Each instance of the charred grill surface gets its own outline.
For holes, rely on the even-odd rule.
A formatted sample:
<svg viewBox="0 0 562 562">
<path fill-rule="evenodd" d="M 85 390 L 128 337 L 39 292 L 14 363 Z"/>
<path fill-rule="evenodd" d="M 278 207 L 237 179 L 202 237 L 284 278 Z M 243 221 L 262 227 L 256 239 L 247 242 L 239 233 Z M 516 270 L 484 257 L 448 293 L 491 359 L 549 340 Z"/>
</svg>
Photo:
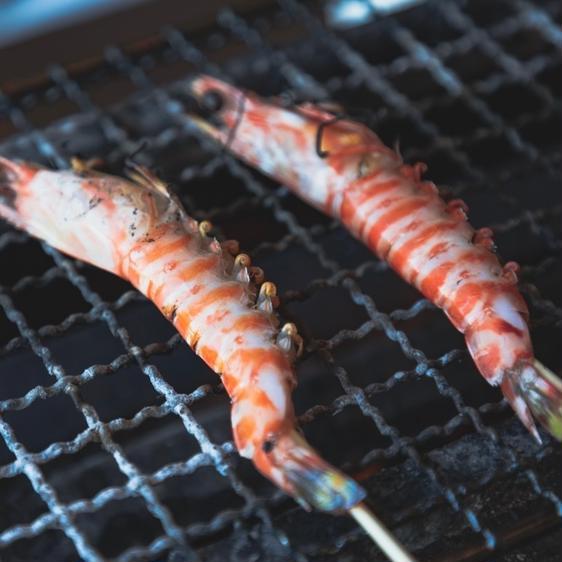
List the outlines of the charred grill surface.
<svg viewBox="0 0 562 562">
<path fill-rule="evenodd" d="M 234 238 L 279 288 L 283 319 L 294 322 L 305 338 L 305 352 L 298 366 L 297 410 L 308 438 L 331 461 L 354 474 L 368 490 L 372 506 L 420 560 L 526 560 L 539 562 L 560 560 L 562 500 L 562 449 L 545 434 L 543 446 L 535 444 L 494 389 L 480 379 L 464 348 L 463 341 L 446 319 L 341 228 L 301 203 L 283 188 L 244 166 L 200 136 L 183 115 L 186 81 L 199 71 L 212 72 L 264 95 L 283 95 L 288 102 L 309 99 L 335 101 L 369 124 L 389 146 L 397 142 L 407 162 L 427 161 L 429 178 L 455 197 L 463 194 L 474 226 L 492 226 L 502 258 L 521 263 L 522 290 L 530 306 L 536 355 L 556 372 L 561 373 L 562 299 L 560 164 L 562 40 L 560 2 L 489 1 L 431 2 L 344 32 L 326 28 L 314 6 L 283 0 L 278 7 L 248 18 L 226 10 L 218 15 L 214 29 L 190 34 L 168 29 L 141 51 L 108 47 L 97 64 L 49 68 L 47 78 L 0 96 L 0 154 L 65 168 L 72 156 L 103 158 L 104 169 L 120 174 L 128 157 L 153 168 L 173 186 L 192 217 L 214 221 L 217 237 Z M 228 400 L 215 375 L 202 364 L 151 304 L 116 278 L 68 258 L 2 223 L 0 227 L 0 554 L 1 560 L 206 560 L 383 560 L 382 556 L 349 519 L 305 513 L 266 482 L 234 452 L 229 425 Z M 0 174 L 0 198 L 10 199 Z"/>
</svg>

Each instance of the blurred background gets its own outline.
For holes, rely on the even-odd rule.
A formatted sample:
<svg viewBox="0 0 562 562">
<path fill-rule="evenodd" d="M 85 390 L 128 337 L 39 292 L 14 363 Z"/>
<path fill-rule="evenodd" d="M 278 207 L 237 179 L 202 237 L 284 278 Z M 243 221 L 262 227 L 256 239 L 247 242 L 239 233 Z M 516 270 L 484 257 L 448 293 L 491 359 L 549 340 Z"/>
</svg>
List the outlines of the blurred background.
<svg viewBox="0 0 562 562">
<path fill-rule="evenodd" d="M 13 83 L 43 71 L 46 65 L 56 61 L 63 64 L 87 58 L 97 54 L 109 43 L 131 43 L 153 34 L 166 25 L 179 25 L 188 30 L 203 27 L 211 23 L 220 7 L 227 4 L 243 12 L 268 2 L 264 0 L 235 0 L 228 2 L 217 0 L 193 3 L 179 0 L 0 0 L 0 81 Z"/>
<path fill-rule="evenodd" d="M 272 3 L 267 0 L 210 0 L 195 3 L 180 0 L 0 0 L 0 82 L 16 82 L 41 71 L 51 62 L 68 63 L 98 54 L 109 42 L 128 43 L 143 39 L 165 25 L 178 25 L 187 30 L 199 29 L 211 24 L 221 7 L 228 6 L 241 14 Z M 326 21 L 334 27 L 346 27 L 364 23 L 379 15 L 384 15 L 420 2 L 422 0 L 332 0 L 321 4 Z"/>
</svg>

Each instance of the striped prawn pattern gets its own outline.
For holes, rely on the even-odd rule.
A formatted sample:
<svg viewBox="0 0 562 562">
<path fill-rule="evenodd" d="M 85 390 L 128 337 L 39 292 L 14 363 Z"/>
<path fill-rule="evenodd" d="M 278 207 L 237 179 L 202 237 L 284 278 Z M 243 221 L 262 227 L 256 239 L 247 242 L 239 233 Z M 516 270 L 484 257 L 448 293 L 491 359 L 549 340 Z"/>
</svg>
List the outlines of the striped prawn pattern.
<svg viewBox="0 0 562 562">
<path fill-rule="evenodd" d="M 212 121 L 192 115 L 201 130 L 223 143 L 240 158 L 286 185 L 300 197 L 318 209 L 342 222 L 356 238 L 362 241 L 381 259 L 444 311 L 456 328 L 464 334 L 469 351 L 480 373 L 493 385 L 498 385 L 525 426 L 540 440 L 532 414 L 555 436 L 562 439 L 562 385 L 559 379 L 535 359 L 528 328 L 528 309 L 517 287 L 517 264 L 511 261 L 502 266 L 495 255 L 491 229 L 475 230 L 467 220 L 467 205 L 460 199 L 445 202 L 432 182 L 422 180 L 425 164 L 406 165 L 396 152 L 385 146 L 376 134 L 360 123 L 339 117 L 312 103 L 290 108 L 275 100 L 267 101 L 208 76 L 199 76 L 189 85 L 190 92 L 204 106 L 206 97 L 212 97 L 217 108 Z"/>
<path fill-rule="evenodd" d="M 98 173 L 77 162 L 74 170 L 52 171 L 30 164 L 0 158 L 0 217 L 68 254 L 120 276 L 129 281 L 153 302 L 174 325 L 183 338 L 210 367 L 220 375 L 232 402 L 232 424 L 235 441 L 241 455 L 251 459 L 260 471 L 304 506 L 329 511 L 347 510 L 364 498 L 364 492 L 357 484 L 326 463 L 307 443 L 296 428 L 291 393 L 295 385 L 293 361 L 302 343 L 294 325 L 288 324 L 280 328 L 274 312 L 277 298 L 274 283 L 264 282 L 262 270 L 252 267 L 248 255 L 238 253 L 238 244 L 232 240 L 221 244 L 209 235 L 210 225 L 206 222 L 199 223 L 188 216 L 179 202 L 164 185 L 143 168 L 137 167 L 130 171 L 130 180 Z"/>
</svg>

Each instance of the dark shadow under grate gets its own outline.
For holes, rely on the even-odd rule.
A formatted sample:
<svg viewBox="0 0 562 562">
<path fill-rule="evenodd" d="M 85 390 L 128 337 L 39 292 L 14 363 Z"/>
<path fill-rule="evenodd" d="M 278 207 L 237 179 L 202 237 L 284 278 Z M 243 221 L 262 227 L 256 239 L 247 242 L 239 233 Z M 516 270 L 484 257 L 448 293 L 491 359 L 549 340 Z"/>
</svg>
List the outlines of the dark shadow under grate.
<svg viewBox="0 0 562 562">
<path fill-rule="evenodd" d="M 160 44 L 140 54 L 109 47 L 102 65 L 69 75 L 62 67 L 51 67 L 47 84 L 0 99 L 1 154 L 65 167 L 71 155 L 102 156 L 108 169 L 120 174 L 124 159 L 147 141 L 137 157 L 175 187 L 191 215 L 215 221 L 218 235 L 237 239 L 281 289 L 283 316 L 296 322 L 308 345 L 298 369 L 300 383 L 294 397 L 307 436 L 328 458 L 362 479 L 379 514 L 422 560 L 493 560 L 560 560 L 561 449 L 545 435 L 542 447 L 532 443 L 498 394 L 477 375 L 460 337 L 439 313 L 338 226 L 296 200 L 286 189 L 255 173 L 199 137 L 182 113 L 182 79 L 204 69 L 263 93 L 288 95 L 298 99 L 335 99 L 371 125 L 389 145 L 398 142 L 407 161 L 428 161 L 430 178 L 467 201 L 475 226 L 492 225 L 503 256 L 522 264 L 522 288 L 531 308 L 537 356 L 559 373 L 562 302 L 560 164 L 562 37 L 558 2 L 433 2 L 352 30 L 334 33 L 304 4 L 283 0 L 281 10 L 246 19 L 226 10 L 211 33 L 189 37 L 176 30 L 166 31 Z M 302 512 L 237 456 L 230 440 L 228 401 L 217 379 L 187 348 L 153 306 L 118 279 L 73 260 L 2 224 L 0 228 L 0 475 L 0 542 L 3 560 L 116 560 L 378 560 L 382 557 L 348 519 Z"/>
</svg>

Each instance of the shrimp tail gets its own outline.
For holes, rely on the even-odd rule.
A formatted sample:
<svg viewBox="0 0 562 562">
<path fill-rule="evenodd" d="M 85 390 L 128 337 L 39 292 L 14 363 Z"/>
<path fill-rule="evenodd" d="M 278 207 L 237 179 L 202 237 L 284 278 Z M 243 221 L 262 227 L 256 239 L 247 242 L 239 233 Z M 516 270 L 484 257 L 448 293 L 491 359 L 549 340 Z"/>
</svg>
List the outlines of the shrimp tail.
<svg viewBox="0 0 562 562">
<path fill-rule="evenodd" d="M 272 467 L 277 467 L 286 481 L 286 486 L 300 505 L 307 510 L 313 508 L 321 511 L 334 512 L 340 512 L 347 511 L 364 499 L 367 494 L 356 482 L 325 462 L 296 430 L 291 430 L 281 438 L 270 451 L 264 453 Z"/>
<path fill-rule="evenodd" d="M 540 439 L 534 423 L 533 417 L 557 440 L 562 441 L 562 381 L 552 372 L 537 360 L 520 362 L 512 371 L 508 373 L 501 385 L 504 394 L 524 424 L 540 443 Z"/>
<path fill-rule="evenodd" d="M 521 389 L 518 383 L 518 375 L 513 374 L 504 377 L 500 385 L 503 395 L 522 423 L 539 444 L 543 442 L 539 433 L 531 410 L 527 402 L 525 394 Z"/>
</svg>

